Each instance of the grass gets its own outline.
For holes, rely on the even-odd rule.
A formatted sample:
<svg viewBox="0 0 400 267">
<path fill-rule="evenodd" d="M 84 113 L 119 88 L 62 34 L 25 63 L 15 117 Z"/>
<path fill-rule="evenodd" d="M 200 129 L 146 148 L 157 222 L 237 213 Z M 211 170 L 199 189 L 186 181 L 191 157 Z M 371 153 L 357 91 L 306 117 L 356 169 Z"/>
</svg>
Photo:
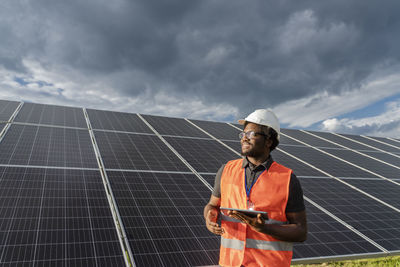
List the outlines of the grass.
<svg viewBox="0 0 400 267">
<path fill-rule="evenodd" d="M 400 256 L 392 256 L 388 257 L 376 258 L 370 259 L 350 260 L 334 262 L 330 262 L 318 264 L 305 264 L 293 265 L 296 267 L 340 267 L 356 267 L 360 266 L 367 267 L 400 267 Z"/>
</svg>

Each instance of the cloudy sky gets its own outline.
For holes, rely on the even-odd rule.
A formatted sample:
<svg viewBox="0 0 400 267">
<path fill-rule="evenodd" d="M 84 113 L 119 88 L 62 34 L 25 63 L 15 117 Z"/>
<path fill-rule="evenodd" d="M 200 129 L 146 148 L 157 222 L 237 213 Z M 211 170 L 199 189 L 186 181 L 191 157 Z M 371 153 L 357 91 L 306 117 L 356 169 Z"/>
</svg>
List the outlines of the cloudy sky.
<svg viewBox="0 0 400 267">
<path fill-rule="evenodd" d="M 34 0 L 5 0 L 0 2 L 0 99 L 74 106 L 221 121 L 235 121 L 257 108 L 271 108 L 276 112 L 284 127 L 395 137 L 400 137 L 400 5 L 400 1 L 366 1 L 338 0 L 332 1 L 200 0 L 170 0 L 166 1 L 146 0 Z"/>
</svg>

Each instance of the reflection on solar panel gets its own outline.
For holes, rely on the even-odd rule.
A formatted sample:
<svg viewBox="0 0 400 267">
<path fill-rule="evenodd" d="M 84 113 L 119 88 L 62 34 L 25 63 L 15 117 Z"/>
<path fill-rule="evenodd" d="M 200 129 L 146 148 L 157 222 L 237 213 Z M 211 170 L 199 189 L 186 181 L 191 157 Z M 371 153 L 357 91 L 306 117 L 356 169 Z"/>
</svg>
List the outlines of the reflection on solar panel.
<svg viewBox="0 0 400 267">
<path fill-rule="evenodd" d="M 190 266 L 218 264 L 219 238 L 209 232 L 204 225 L 203 208 L 210 197 L 215 175 L 223 163 L 239 157 L 240 145 L 238 135 L 242 125 L 145 115 L 6 101 L 0 100 L 0 129 L 5 128 L 0 143 L 0 266 L 129 266 L 129 261 L 136 266 Z M 400 143 L 392 139 L 282 129 L 280 145 L 272 154 L 274 160 L 294 170 L 303 185 L 307 212 L 309 233 L 307 242 L 294 245 L 294 262 L 307 262 L 395 254 L 400 252 L 400 206 L 398 199 L 400 192 Z"/>
</svg>

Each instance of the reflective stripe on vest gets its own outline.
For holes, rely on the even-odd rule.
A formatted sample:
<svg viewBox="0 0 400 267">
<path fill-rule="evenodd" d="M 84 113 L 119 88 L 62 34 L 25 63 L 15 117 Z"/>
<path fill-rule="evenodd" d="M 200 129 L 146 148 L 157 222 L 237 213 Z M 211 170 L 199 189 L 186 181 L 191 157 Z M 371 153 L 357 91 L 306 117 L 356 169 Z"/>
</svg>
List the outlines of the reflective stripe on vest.
<svg viewBox="0 0 400 267">
<path fill-rule="evenodd" d="M 270 241 L 260 240 L 250 239 L 246 239 L 246 248 L 251 248 L 264 250 L 279 251 L 292 251 L 294 245 L 290 242 L 280 241 Z M 245 249 L 244 248 L 244 241 L 242 241 L 235 239 L 227 239 L 223 237 L 221 237 L 221 245 L 227 248 L 241 250 Z"/>
<path fill-rule="evenodd" d="M 223 214 L 224 213 L 220 213 L 221 219 L 222 220 L 237 223 L 242 223 L 241 221 L 231 217 Z M 270 224 L 283 225 L 289 223 L 287 222 L 283 222 L 271 219 L 267 219 L 269 220 L 265 220 L 265 224 Z"/>
</svg>

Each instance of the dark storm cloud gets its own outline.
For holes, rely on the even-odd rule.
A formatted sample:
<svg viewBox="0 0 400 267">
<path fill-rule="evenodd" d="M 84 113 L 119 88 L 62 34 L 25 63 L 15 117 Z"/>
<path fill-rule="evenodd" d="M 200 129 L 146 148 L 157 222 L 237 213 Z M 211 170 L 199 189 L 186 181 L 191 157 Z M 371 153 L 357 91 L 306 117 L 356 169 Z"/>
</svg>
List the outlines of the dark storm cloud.
<svg viewBox="0 0 400 267">
<path fill-rule="evenodd" d="M 287 101 L 312 95 L 319 91 L 338 93 L 360 87 L 374 70 L 383 67 L 388 68 L 399 63 L 400 47 L 399 37 L 400 21 L 398 14 L 400 2 L 396 1 L 227 1 L 189 1 L 185 0 L 163 1 L 97 1 L 42 1 L 10 1 L 6 4 L 2 4 L 0 33 L 3 37 L 0 46 L 0 64 L 7 69 L 24 71 L 22 60 L 28 58 L 40 62 L 43 66 L 66 65 L 93 79 L 119 72 L 132 72 L 140 75 L 117 77 L 108 82 L 116 93 L 128 96 L 136 96 L 142 93 L 144 86 L 153 93 L 168 87 L 169 94 L 196 98 L 209 103 L 227 103 L 238 107 L 243 115 L 257 107 L 274 106 Z"/>
</svg>

